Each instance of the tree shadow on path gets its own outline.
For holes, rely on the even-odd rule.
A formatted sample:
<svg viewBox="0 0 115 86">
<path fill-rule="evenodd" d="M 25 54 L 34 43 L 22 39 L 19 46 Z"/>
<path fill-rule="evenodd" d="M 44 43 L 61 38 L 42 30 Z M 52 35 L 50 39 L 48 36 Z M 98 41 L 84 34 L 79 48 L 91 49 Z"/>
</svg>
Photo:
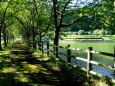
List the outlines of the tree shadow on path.
<svg viewBox="0 0 115 86">
<path fill-rule="evenodd" d="M 50 60 L 42 61 L 37 58 L 32 54 L 33 52 L 31 51 L 26 47 L 19 42 L 17 42 L 12 45 L 10 54 L 11 54 L 9 58 L 9 56 L 5 57 L 1 56 L 6 59 L 2 61 L 1 62 L 0 64 L 5 64 L 3 65 L 5 66 L 1 67 L 0 80 L 0 86 L 83 86 L 83 83 L 81 83 L 85 81 L 79 81 L 79 77 L 77 78 L 74 77 L 74 80 L 73 77 L 73 76 L 66 71 L 64 70 L 68 70 L 67 69 L 60 71 L 55 71 L 50 68 L 50 67 L 46 64 L 52 60 Z"/>
</svg>

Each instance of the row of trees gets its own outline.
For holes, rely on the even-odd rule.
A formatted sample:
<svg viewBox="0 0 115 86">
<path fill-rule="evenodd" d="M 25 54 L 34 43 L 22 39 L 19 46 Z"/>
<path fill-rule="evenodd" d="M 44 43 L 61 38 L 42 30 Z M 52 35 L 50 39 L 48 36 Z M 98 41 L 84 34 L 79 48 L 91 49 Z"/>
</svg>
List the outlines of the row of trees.
<svg viewBox="0 0 115 86">
<path fill-rule="evenodd" d="M 72 36 L 77 35 L 111 35 L 112 33 L 112 31 L 108 30 L 100 29 L 97 29 L 88 31 L 83 30 L 79 30 L 75 32 L 76 31 L 72 32 L 68 31 L 69 32 L 61 32 L 60 35 L 66 35 L 64 36 L 69 35 L 74 35 Z"/>
<path fill-rule="evenodd" d="M 99 30 L 101 29 L 96 29 L 96 30 L 85 32 L 87 31 L 81 30 L 79 30 L 78 33 L 77 31 L 75 35 L 111 35 L 111 31 L 105 30 L 103 29 Z"/>
<path fill-rule="evenodd" d="M 77 0 L 75 4 L 71 2 L 75 0 L 0 0 L 0 39 L 2 34 L 3 34 L 4 44 L 8 44 L 4 41 L 8 40 L 9 37 L 17 36 L 16 33 L 18 33 L 18 35 L 22 35 L 23 38 L 25 42 L 29 45 L 32 43 L 33 48 L 36 48 L 35 42 L 36 44 L 36 37 L 37 39 L 37 40 L 41 41 L 42 37 L 46 35 L 50 32 L 48 31 L 54 31 L 54 45 L 58 46 L 59 40 L 60 31 L 68 30 L 71 26 L 83 27 L 86 26 L 91 28 L 91 26 L 96 25 L 100 26 L 106 29 L 110 29 L 113 31 L 115 24 L 113 23 L 115 18 L 114 6 L 114 0 L 108 1 L 110 0 L 94 0 L 93 3 L 87 2 L 84 1 L 85 5 L 81 4 L 84 3 L 80 0 Z M 0 49 L 2 49 L 1 43 L 1 39 L 0 42 Z M 56 49 L 55 47 L 55 51 L 58 51 L 57 47 Z"/>
<path fill-rule="evenodd" d="M 15 21 L 13 17 L 14 17 L 14 16 L 17 12 L 16 13 L 17 9 L 14 9 L 14 5 L 13 1 L 7 0 L 0 0 L 0 50 L 2 50 L 2 45 L 1 44 L 2 40 L 1 42 L 2 38 L 4 41 L 4 46 L 6 47 L 9 40 L 11 40 L 13 38 L 14 34 L 12 31 L 16 31 L 12 29 L 12 25 L 13 25 Z"/>
</svg>

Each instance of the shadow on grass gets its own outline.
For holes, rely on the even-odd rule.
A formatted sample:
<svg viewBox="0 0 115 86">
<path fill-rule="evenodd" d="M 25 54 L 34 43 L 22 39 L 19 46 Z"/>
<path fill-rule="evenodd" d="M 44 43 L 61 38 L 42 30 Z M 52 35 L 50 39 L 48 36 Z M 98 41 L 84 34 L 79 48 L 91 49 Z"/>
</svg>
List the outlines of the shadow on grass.
<svg viewBox="0 0 115 86">
<path fill-rule="evenodd" d="M 18 74 L 12 73 L 0 73 L 0 86 L 28 86 L 28 83 L 20 82 L 17 80 L 16 79 L 16 75 Z"/>
<path fill-rule="evenodd" d="M 0 69 L 1 71 L 4 67 L 9 66 L 10 66 L 9 54 L 8 56 L 8 54 L 4 54 L 4 53 L 0 55 Z"/>
<path fill-rule="evenodd" d="M 51 71 L 50 71 L 46 68 L 41 65 L 39 61 L 35 60 L 35 58 L 30 58 L 26 59 L 18 59 L 14 60 L 13 64 L 15 67 L 15 68 L 19 74 L 20 76 L 22 73 L 23 77 L 22 78 L 26 77 L 27 80 L 29 80 L 28 84 L 32 84 L 30 85 L 34 86 L 35 84 L 39 84 L 36 86 L 40 86 L 38 85 L 43 86 L 41 85 L 46 86 L 44 85 L 51 86 L 61 86 L 60 79 L 58 75 L 59 75 L 59 73 L 55 73 Z"/>
<path fill-rule="evenodd" d="M 7 51 L 0 51 L 0 86 L 24 86 L 22 85 L 27 86 L 29 86 L 25 83 L 19 82 L 20 81 L 16 80 L 17 74 L 12 72 L 13 71 L 11 65 L 12 67 L 9 55 L 9 52 Z"/>
</svg>

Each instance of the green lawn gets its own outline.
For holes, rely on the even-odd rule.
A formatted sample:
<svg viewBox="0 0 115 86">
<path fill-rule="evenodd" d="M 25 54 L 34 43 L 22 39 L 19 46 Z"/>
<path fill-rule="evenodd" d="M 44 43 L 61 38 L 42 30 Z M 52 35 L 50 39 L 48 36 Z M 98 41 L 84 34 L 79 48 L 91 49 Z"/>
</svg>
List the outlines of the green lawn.
<svg viewBox="0 0 115 86">
<path fill-rule="evenodd" d="M 80 40 L 77 38 L 103 38 L 105 40 L 115 40 L 115 35 L 103 35 L 105 36 L 99 35 L 61 35 L 61 37 L 60 35 L 61 39 L 66 40 Z M 98 39 L 91 39 L 94 40 L 100 40 Z M 85 39 L 83 40 L 88 40 L 86 39 Z"/>
<path fill-rule="evenodd" d="M 60 46 L 67 46 L 69 44 L 72 46 L 70 47 L 76 48 L 87 49 L 89 47 L 93 47 L 93 50 L 97 51 L 101 51 L 105 52 L 114 53 L 114 49 L 113 48 L 115 45 L 115 43 L 60 43 Z"/>
</svg>

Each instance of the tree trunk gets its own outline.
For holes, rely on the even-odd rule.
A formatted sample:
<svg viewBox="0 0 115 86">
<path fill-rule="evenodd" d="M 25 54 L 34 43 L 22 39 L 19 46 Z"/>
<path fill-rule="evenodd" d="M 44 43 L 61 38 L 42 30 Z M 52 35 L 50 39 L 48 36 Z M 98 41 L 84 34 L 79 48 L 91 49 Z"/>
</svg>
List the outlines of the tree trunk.
<svg viewBox="0 0 115 86">
<path fill-rule="evenodd" d="M 7 47 L 7 44 L 6 33 L 3 33 L 4 45 L 4 47 Z"/>
<path fill-rule="evenodd" d="M 58 28 L 55 30 L 54 41 L 54 45 L 57 46 L 59 45 L 59 38 L 60 28 Z M 55 47 L 54 50 L 56 53 L 56 57 L 58 57 L 58 47 Z"/>
<path fill-rule="evenodd" d="M 35 38 L 36 36 L 33 32 L 33 48 L 36 49 L 36 41 Z"/>
<path fill-rule="evenodd" d="M 26 38 L 27 44 L 30 48 L 31 47 L 30 38 L 29 40 L 30 36 L 28 34 Z"/>
<path fill-rule="evenodd" d="M 2 50 L 2 44 L 1 41 L 2 43 L 1 34 L 1 27 L 0 29 L 0 50 Z"/>
<path fill-rule="evenodd" d="M 41 52 L 41 43 L 42 37 L 40 33 L 39 38 L 39 42 L 38 43 L 39 49 Z"/>
<path fill-rule="evenodd" d="M 6 38 L 6 42 L 8 45 L 9 42 L 8 35 Z"/>
<path fill-rule="evenodd" d="M 59 35 L 60 29 L 56 29 L 55 31 L 54 38 L 54 45 L 58 46 L 59 39 Z"/>
</svg>

